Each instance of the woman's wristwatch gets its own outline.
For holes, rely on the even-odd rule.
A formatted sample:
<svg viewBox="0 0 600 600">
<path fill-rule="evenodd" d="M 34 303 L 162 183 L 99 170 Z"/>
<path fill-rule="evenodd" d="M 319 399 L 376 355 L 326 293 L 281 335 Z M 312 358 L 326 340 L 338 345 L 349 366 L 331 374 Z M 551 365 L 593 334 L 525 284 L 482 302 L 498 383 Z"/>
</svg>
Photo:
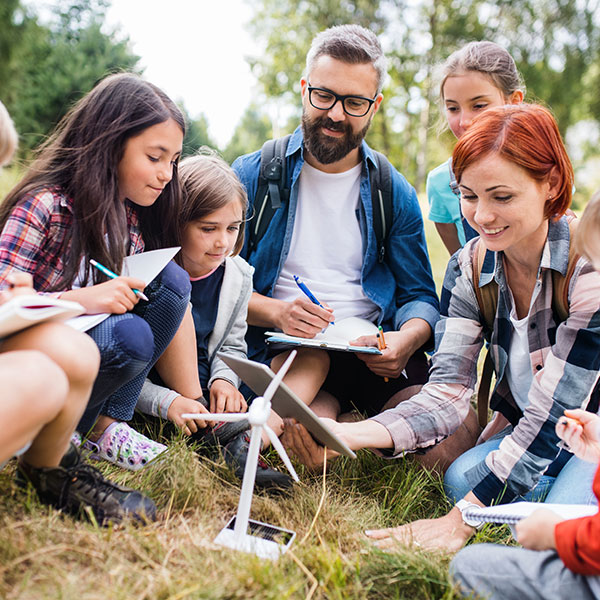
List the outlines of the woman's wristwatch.
<svg viewBox="0 0 600 600">
<path fill-rule="evenodd" d="M 464 499 L 460 499 L 455 505 L 459 510 L 461 514 L 463 522 L 468 525 L 477 529 L 479 529 L 484 525 L 484 521 L 475 520 L 471 518 L 465 517 L 465 511 L 469 508 L 481 508 L 480 506 L 474 503 L 468 501 Z"/>
</svg>

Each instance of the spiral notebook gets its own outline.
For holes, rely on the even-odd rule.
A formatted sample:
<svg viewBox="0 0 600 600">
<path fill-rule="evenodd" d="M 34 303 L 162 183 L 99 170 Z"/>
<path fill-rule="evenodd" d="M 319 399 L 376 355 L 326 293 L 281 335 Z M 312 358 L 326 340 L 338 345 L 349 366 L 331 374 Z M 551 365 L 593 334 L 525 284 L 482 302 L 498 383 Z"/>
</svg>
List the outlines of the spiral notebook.
<svg viewBox="0 0 600 600">
<path fill-rule="evenodd" d="M 538 509 L 547 509 L 557 514 L 565 519 L 573 519 L 587 516 L 591 516 L 598 513 L 598 505 L 558 504 L 520 501 L 514 503 L 485 507 L 470 507 L 464 510 L 464 516 L 469 519 L 478 520 L 482 522 L 503 523 L 512 525 L 529 516 Z"/>
</svg>

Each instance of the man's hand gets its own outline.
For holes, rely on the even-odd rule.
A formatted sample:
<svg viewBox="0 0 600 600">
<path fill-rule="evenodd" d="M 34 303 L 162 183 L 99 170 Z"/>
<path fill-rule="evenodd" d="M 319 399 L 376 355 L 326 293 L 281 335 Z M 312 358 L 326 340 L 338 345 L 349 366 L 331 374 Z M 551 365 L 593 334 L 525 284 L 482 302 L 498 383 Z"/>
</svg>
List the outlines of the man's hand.
<svg viewBox="0 0 600 600">
<path fill-rule="evenodd" d="M 406 524 L 399 527 L 365 531 L 366 535 L 373 540 L 376 547 L 386 550 L 393 549 L 399 545 L 406 546 L 414 545 L 427 550 L 440 550 L 448 552 L 457 552 L 473 534 L 475 529 L 464 523 L 460 512 L 457 508 L 453 508 L 447 515 L 436 519 L 425 519 Z"/>
<path fill-rule="evenodd" d="M 304 426 L 298 423 L 293 419 L 284 419 L 283 428 L 283 432 L 280 438 L 283 445 L 287 450 L 292 452 L 298 459 L 302 463 L 311 470 L 318 470 L 322 469 L 325 458 L 325 448 L 317 443 Z M 328 426 L 335 432 L 336 426 L 341 424 L 327 418 L 321 418 L 321 421 Z M 328 449 L 326 456 L 328 460 L 338 455 L 335 451 Z"/>
<path fill-rule="evenodd" d="M 543 551 L 542 550 L 556 549 L 556 544 L 554 534 L 555 525 L 565 519 L 555 513 L 545 508 L 540 508 L 534 512 L 528 517 L 516 523 L 515 528 L 518 542 L 527 549 Z"/>
<path fill-rule="evenodd" d="M 180 415 L 188 413 L 208 413 L 209 411 L 198 401 L 183 396 L 179 396 L 174 399 L 169 408 L 167 414 L 167 418 L 183 431 L 185 435 L 189 436 L 198 431 L 198 428 L 205 428 L 208 422 L 198 419 L 183 419 Z"/>
<path fill-rule="evenodd" d="M 210 411 L 214 413 L 219 413 L 230 412 L 234 413 L 245 412 L 247 409 L 247 404 L 244 397 L 235 386 L 228 381 L 221 379 L 215 379 L 212 383 L 210 389 Z"/>
<path fill-rule="evenodd" d="M 358 353 L 356 355 L 359 359 L 366 363 L 367 367 L 377 375 L 384 377 L 397 378 L 401 375 L 412 353 L 412 349 L 407 343 L 407 339 L 403 336 L 402 332 L 392 331 L 385 333 L 386 348 L 382 350 L 383 355 L 377 355 Z M 351 342 L 351 345 L 377 347 L 377 338 L 374 334 L 367 336 L 362 336 Z"/>
<path fill-rule="evenodd" d="M 556 425 L 556 434 L 568 445 L 570 450 L 580 459 L 596 463 L 600 460 L 600 416 L 581 409 L 566 410 L 563 417 L 559 418 Z"/>
<path fill-rule="evenodd" d="M 277 319 L 277 326 L 286 334 L 306 338 L 312 338 L 326 328 L 334 319 L 333 309 L 327 307 L 323 308 L 315 304 L 306 298 L 298 297 L 292 302 L 283 302 L 279 307 L 279 313 Z"/>
</svg>

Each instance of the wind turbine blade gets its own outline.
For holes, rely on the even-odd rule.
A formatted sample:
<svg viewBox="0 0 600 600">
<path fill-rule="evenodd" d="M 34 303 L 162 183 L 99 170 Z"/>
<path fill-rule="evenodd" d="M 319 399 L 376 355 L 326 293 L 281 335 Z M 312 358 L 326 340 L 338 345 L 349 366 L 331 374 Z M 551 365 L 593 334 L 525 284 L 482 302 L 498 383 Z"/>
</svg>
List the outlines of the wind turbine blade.
<svg viewBox="0 0 600 600">
<path fill-rule="evenodd" d="M 279 386 L 295 357 L 298 351 L 294 350 L 290 354 L 288 358 L 284 363 L 271 382 L 268 386 L 263 396 L 266 400 L 270 402 L 275 392 Z"/>
<path fill-rule="evenodd" d="M 299 481 L 297 474 L 289 458 L 285 449 L 281 443 L 278 437 L 272 429 L 268 425 L 263 425 L 265 431 L 266 431 L 269 438 L 274 447 L 280 456 L 291 475 L 293 479 L 297 482 Z"/>
<path fill-rule="evenodd" d="M 234 422 L 243 420 L 248 418 L 247 413 L 185 413 L 180 416 L 184 419 L 196 419 L 208 421 L 213 421 L 217 422 L 221 421 Z"/>
</svg>

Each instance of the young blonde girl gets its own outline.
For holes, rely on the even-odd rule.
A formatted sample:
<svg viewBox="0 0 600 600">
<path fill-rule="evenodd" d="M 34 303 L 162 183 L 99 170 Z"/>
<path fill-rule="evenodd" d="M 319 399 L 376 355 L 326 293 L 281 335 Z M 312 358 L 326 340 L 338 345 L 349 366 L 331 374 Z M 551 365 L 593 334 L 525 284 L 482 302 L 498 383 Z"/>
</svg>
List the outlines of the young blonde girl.
<svg viewBox="0 0 600 600">
<path fill-rule="evenodd" d="M 198 374 L 202 390 L 202 397 L 192 399 L 181 393 L 176 385 L 173 390 L 147 380 L 137 403 L 140 411 L 171 420 L 195 441 L 217 443 L 223 447 L 226 460 L 242 475 L 249 442 L 246 432 L 249 424 L 221 423 L 205 430 L 203 421 L 183 420 L 182 414 L 204 412 L 209 405 L 211 412 L 244 412 L 247 408 L 246 401 L 238 389 L 241 382 L 235 373 L 217 356 L 218 352 L 246 358 L 247 348 L 245 339 L 248 304 L 253 289 L 252 280 L 253 268 L 238 255 L 244 240 L 244 217 L 247 207 L 247 196 L 244 188 L 233 171 L 226 162 L 213 152 L 204 148 L 201 154 L 187 158 L 180 163 L 179 174 L 184 195 L 180 221 L 182 233 L 181 263 L 188 274 L 191 285 L 191 301 L 196 340 L 195 346 Z M 290 484 L 288 476 L 263 466 L 257 474 L 257 485 L 282 487 Z"/>
<path fill-rule="evenodd" d="M 461 137 L 470 125 L 473 118 L 487 109 L 506 104 L 522 103 L 525 92 L 525 86 L 512 57 L 504 48 L 492 42 L 480 41 L 469 43 L 449 56 L 440 68 L 440 102 L 447 126 L 457 138 Z M 434 222 L 439 235 L 451 255 L 477 234 L 461 216 L 458 188 L 450 185 L 453 178 L 450 159 L 431 171 L 427 179 L 427 194 L 430 207 L 429 219 Z"/>
<path fill-rule="evenodd" d="M 124 276 L 111 280 L 90 266 L 91 258 L 120 274 L 124 256 L 160 247 L 178 245 L 179 184 L 175 173 L 185 129 L 182 113 L 160 89 L 132 74 L 123 73 L 105 78 L 66 114 L 20 183 L 7 196 L 0 210 L 0 286 L 13 272 L 31 273 L 35 289 L 81 303 L 88 314 L 112 313 L 105 321 L 88 331 L 100 351 L 101 363 L 89 402 L 77 429 L 81 435 L 88 435 L 94 455 L 136 471 L 166 449 L 164 445 L 151 441 L 127 425 L 146 374 L 167 348 L 184 315 L 189 300 L 189 280 L 178 266 L 171 262 L 152 283 Z M 144 290 L 148 301 L 141 301 L 135 290 Z"/>
</svg>

